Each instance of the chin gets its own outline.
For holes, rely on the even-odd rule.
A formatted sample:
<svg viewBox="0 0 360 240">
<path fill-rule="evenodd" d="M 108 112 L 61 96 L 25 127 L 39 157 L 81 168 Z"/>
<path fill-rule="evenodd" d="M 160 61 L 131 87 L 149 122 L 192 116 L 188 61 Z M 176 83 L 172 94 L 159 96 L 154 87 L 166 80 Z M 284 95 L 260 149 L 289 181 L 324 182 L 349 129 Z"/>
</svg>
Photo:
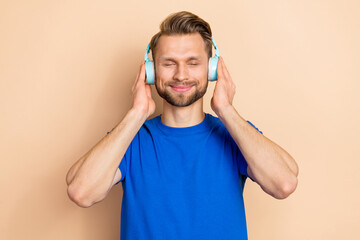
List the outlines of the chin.
<svg viewBox="0 0 360 240">
<path fill-rule="evenodd" d="M 164 88 L 164 89 L 160 88 L 157 84 L 157 81 L 155 81 L 155 86 L 159 96 L 166 100 L 166 102 L 173 106 L 178 107 L 186 107 L 191 105 L 196 102 L 204 96 L 207 90 L 208 85 L 208 81 L 206 81 L 206 83 L 202 88 L 198 88 L 199 84 L 194 84 L 192 88 L 188 91 L 184 92 L 177 92 L 169 85 Z"/>
<path fill-rule="evenodd" d="M 167 92 L 168 91 L 158 91 L 158 94 L 170 104 L 170 105 L 178 107 L 186 107 L 191 105 L 196 102 L 203 97 L 206 91 L 206 89 L 202 90 L 204 91 L 196 91 L 193 93 L 186 94 L 186 93 L 175 94 Z"/>
</svg>

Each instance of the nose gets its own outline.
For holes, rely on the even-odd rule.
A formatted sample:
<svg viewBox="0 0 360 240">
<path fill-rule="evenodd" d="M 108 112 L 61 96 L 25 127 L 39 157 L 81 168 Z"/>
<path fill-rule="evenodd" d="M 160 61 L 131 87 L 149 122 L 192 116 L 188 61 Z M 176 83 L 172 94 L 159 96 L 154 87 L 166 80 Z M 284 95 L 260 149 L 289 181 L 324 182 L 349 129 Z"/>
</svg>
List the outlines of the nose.
<svg viewBox="0 0 360 240">
<path fill-rule="evenodd" d="M 188 79 L 188 70 L 186 64 L 183 64 L 181 63 L 177 65 L 175 74 L 173 78 L 178 81 L 183 81 Z"/>
</svg>

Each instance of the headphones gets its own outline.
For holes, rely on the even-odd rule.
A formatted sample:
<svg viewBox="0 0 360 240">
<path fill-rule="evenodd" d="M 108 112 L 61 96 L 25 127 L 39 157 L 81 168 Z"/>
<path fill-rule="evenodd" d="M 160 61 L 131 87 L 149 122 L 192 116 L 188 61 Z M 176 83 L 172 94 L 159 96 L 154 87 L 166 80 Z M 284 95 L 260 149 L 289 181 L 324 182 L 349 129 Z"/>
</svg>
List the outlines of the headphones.
<svg viewBox="0 0 360 240">
<path fill-rule="evenodd" d="M 210 58 L 209 57 L 208 68 L 208 80 L 211 81 L 216 81 L 217 79 L 217 66 L 219 58 L 219 53 L 216 42 L 215 41 L 213 37 L 212 38 L 212 42 L 215 49 L 215 56 Z M 149 55 L 150 49 L 150 42 L 147 47 L 144 59 L 145 61 L 146 82 L 148 84 L 154 84 L 155 78 L 155 71 L 154 62 L 149 60 L 148 53 Z"/>
</svg>

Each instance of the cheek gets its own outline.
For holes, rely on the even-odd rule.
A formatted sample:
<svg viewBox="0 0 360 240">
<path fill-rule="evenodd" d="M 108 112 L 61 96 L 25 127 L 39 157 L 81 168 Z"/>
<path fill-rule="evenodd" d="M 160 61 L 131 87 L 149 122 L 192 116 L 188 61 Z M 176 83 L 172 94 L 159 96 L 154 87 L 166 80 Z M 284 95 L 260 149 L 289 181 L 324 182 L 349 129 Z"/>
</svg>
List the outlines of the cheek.
<svg viewBox="0 0 360 240">
<path fill-rule="evenodd" d="M 162 69 L 158 69 L 155 74 L 156 78 L 155 80 L 157 85 L 161 88 L 165 88 L 165 83 L 171 79 L 173 75 L 172 73 L 166 70 L 165 71 Z"/>
<path fill-rule="evenodd" d="M 205 66 L 201 66 L 194 68 L 189 68 L 189 75 L 190 75 L 194 78 L 198 79 L 201 83 L 204 79 L 208 80 L 207 79 L 208 72 L 207 65 Z"/>
<path fill-rule="evenodd" d="M 160 67 L 155 69 L 157 77 L 157 78 L 162 79 L 168 79 L 168 78 L 173 76 L 174 74 L 174 69 L 168 68 L 164 68 Z"/>
</svg>

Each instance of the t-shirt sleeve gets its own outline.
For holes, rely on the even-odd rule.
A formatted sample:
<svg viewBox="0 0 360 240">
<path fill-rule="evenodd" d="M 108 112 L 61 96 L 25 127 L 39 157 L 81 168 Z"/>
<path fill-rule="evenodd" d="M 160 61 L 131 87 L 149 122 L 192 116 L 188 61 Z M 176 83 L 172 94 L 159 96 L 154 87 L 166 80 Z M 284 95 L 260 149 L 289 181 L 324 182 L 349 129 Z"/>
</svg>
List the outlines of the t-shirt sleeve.
<svg viewBox="0 0 360 240">
<path fill-rule="evenodd" d="M 233 154 L 233 155 L 235 158 L 238 168 L 240 174 L 244 176 L 249 177 L 247 173 L 247 167 L 248 165 L 242 153 L 234 140 L 230 134 L 231 133 L 228 133 L 228 137 L 229 137 Z"/>
<path fill-rule="evenodd" d="M 114 185 L 116 185 L 121 182 L 124 181 L 124 180 L 126 176 L 127 168 L 127 164 L 130 154 L 131 144 L 130 144 L 125 153 L 118 167 L 120 169 L 121 175 L 121 179 Z M 109 134 L 113 129 L 110 131 L 106 133 Z"/>
<path fill-rule="evenodd" d="M 229 134 L 230 139 L 232 144 L 231 143 L 234 153 L 235 151 L 235 155 L 237 162 L 240 174 L 245 175 L 243 176 L 249 177 L 254 183 L 254 180 L 248 175 L 247 170 L 248 165 L 246 160 L 243 155 L 236 143 L 233 139 L 231 135 Z M 249 121 L 246 121 L 259 132 L 262 134 L 263 134 L 256 126 Z"/>
<path fill-rule="evenodd" d="M 129 151 L 127 150 L 122 159 L 118 168 L 120 169 L 121 175 L 121 179 L 114 185 L 116 185 L 121 182 L 124 181 L 126 175 L 127 165 L 127 156 Z"/>
<path fill-rule="evenodd" d="M 262 134 L 264 133 L 258 129 L 254 124 L 249 121 L 246 121 L 259 132 Z"/>
</svg>

